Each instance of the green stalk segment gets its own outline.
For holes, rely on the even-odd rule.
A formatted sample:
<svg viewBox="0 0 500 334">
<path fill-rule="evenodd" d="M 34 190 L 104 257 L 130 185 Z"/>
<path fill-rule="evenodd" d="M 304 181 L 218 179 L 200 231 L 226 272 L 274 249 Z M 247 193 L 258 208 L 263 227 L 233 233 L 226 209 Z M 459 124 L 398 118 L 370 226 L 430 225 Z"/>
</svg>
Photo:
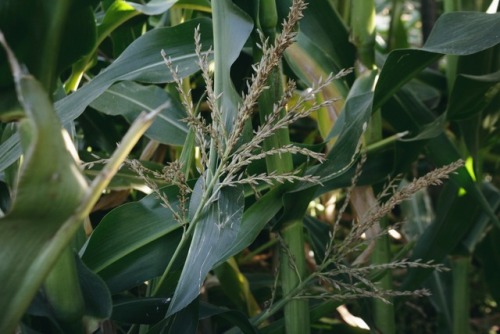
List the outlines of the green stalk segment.
<svg viewBox="0 0 500 334">
<path fill-rule="evenodd" d="M 469 295 L 470 295 L 468 275 L 470 270 L 470 258 L 466 256 L 460 256 L 453 259 L 452 271 L 453 279 L 453 333 L 458 334 L 470 334 L 469 313 Z"/>
<path fill-rule="evenodd" d="M 304 236 L 302 218 L 283 222 L 280 232 L 283 244 L 280 248 L 280 276 L 283 296 L 289 295 L 300 284 L 306 273 L 306 269 L 304 245 Z M 308 300 L 291 300 L 284 307 L 285 324 L 286 332 L 290 334 L 296 333 L 305 334 L 310 332 Z M 273 112 L 273 106 L 280 98 L 284 91 L 281 67 L 277 67 L 271 75 L 266 84 L 270 89 L 264 91 L 258 102 L 259 108 L 259 114 L 261 122 Z M 260 0 L 259 5 L 259 12 L 258 17 L 259 27 L 271 41 L 276 37 L 276 28 L 278 21 L 275 0 Z M 294 167 L 291 154 L 285 153 L 266 157 L 266 164 L 268 173 L 283 173 L 292 171 Z M 284 146 L 290 143 L 288 128 L 284 128 L 278 131 L 272 136 L 265 140 L 263 146 L 265 150 Z M 254 54 L 256 58 L 262 56 L 258 51 Z M 281 110 L 282 117 L 286 110 Z"/>
<path fill-rule="evenodd" d="M 375 42 L 375 5 L 374 0 L 353 0 L 351 4 L 351 17 L 352 39 L 357 48 L 358 53 L 358 57 L 362 64 L 369 69 L 373 68 L 375 61 L 375 54 L 374 50 Z"/>
<path fill-rule="evenodd" d="M 78 322 L 81 331 L 81 320 L 83 316 L 85 307 L 79 283 L 74 255 L 71 247 L 67 247 L 62 253 L 46 279 L 44 285 L 44 292 L 54 311 L 58 320 L 64 323 L 71 324 L 74 330 Z"/>
<path fill-rule="evenodd" d="M 374 317 L 377 329 L 384 333 L 390 334 L 396 333 L 395 320 L 395 312 L 393 303 L 388 304 L 378 299 L 374 299 L 373 303 L 374 313 Z M 389 236 L 385 234 L 376 241 L 374 253 L 372 259 L 372 263 L 376 265 L 377 264 L 389 263 L 392 257 L 390 250 Z M 392 276 L 390 271 L 386 271 L 378 283 L 379 287 L 384 290 L 393 290 Z M 387 228 L 387 218 L 383 218 L 380 222 L 380 227 L 383 229 Z"/>
</svg>

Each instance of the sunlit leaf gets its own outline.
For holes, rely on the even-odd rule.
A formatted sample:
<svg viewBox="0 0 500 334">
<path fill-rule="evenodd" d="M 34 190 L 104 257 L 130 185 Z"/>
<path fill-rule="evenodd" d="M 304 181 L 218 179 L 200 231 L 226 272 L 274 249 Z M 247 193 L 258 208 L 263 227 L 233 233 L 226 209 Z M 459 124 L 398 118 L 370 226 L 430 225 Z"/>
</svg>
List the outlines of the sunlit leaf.
<svg viewBox="0 0 500 334">
<path fill-rule="evenodd" d="M 139 11 L 147 15 L 156 15 L 161 14 L 165 12 L 175 4 L 179 0 L 151 0 L 144 4 L 139 3 L 126 1 L 127 4 Z"/>
<path fill-rule="evenodd" d="M 85 108 L 115 82 L 126 80 L 134 80 L 151 83 L 172 82 L 172 76 L 159 52 L 163 49 L 172 60 L 173 66 L 178 68 L 178 76 L 183 77 L 198 71 L 197 58 L 194 52 L 194 30 L 199 24 L 205 51 L 211 44 L 211 25 L 209 19 L 195 19 L 174 27 L 160 28 L 149 31 L 135 41 L 108 67 L 87 84 L 72 94 L 56 103 L 56 109 L 63 123 L 69 122 L 79 116 Z"/>
<path fill-rule="evenodd" d="M 215 201 L 209 204 L 206 208 L 202 208 L 202 216 L 195 228 L 191 243 L 181 276 L 175 292 L 167 315 L 171 315 L 184 308 L 197 296 L 207 274 L 215 264 L 222 260 L 226 252 L 237 240 L 243 214 L 244 198 L 241 187 L 222 188 Z M 194 188 L 190 206 L 190 212 L 191 218 L 199 208 L 201 197 L 204 187 L 202 177 Z"/>
<path fill-rule="evenodd" d="M 231 80 L 231 67 L 239 55 L 252 30 L 253 26 L 252 21 L 247 14 L 229 0 L 212 1 L 213 10 L 213 14 L 217 19 L 214 18 L 214 51 L 215 63 L 214 90 L 215 94 L 223 93 L 218 102 L 219 107 L 222 113 L 226 131 L 231 132 L 238 108 L 241 103 L 241 97 L 236 91 Z"/>
</svg>

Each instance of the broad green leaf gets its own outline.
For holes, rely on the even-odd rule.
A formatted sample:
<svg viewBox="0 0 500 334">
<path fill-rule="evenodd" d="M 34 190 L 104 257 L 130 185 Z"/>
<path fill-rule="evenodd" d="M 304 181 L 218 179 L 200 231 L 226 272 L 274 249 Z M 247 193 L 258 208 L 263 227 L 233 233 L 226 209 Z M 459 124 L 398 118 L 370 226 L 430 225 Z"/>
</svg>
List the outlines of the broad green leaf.
<svg viewBox="0 0 500 334">
<path fill-rule="evenodd" d="M 330 70 L 335 72 L 347 68 L 352 67 L 355 56 L 355 49 L 350 40 L 349 29 L 344 23 L 332 4 L 322 1 L 309 2 L 307 9 L 304 11 L 304 17 L 300 22 L 300 30 L 298 38 L 298 42 L 300 45 L 300 33 L 308 36 L 309 40 L 313 43 L 333 60 L 336 66 Z"/>
<path fill-rule="evenodd" d="M 320 177 L 321 182 L 325 182 L 341 175 L 355 162 L 356 151 L 358 147 L 360 138 L 366 127 L 372 111 L 373 89 L 378 75 L 377 71 L 368 71 L 358 78 L 351 89 L 345 103 L 344 107 L 327 140 L 337 136 L 334 146 L 327 156 L 328 160 L 318 167 L 312 168 L 311 172 Z"/>
<path fill-rule="evenodd" d="M 85 304 L 85 314 L 100 319 L 106 319 L 111 316 L 112 308 L 112 304 L 111 295 L 108 289 L 102 279 L 86 267 L 79 257 L 76 262 L 79 282 L 84 300 Z"/>
<path fill-rule="evenodd" d="M 115 294 L 136 287 L 141 286 L 145 282 L 161 276 L 175 251 L 181 239 L 182 231 L 178 229 L 154 240 L 148 242 L 144 245 L 132 251 L 125 255 L 115 259 L 99 272 L 99 276 L 104 280 L 112 294 Z M 176 264 L 169 279 L 174 279 L 179 277 L 181 268 Z M 167 285 L 166 294 L 172 293 L 176 286 Z M 182 259 L 186 255 L 183 254 Z"/>
<path fill-rule="evenodd" d="M 297 43 L 292 44 L 285 53 L 285 59 L 297 77 L 305 83 L 310 86 L 322 78 L 326 78 L 330 73 L 339 71 L 341 69 L 335 69 L 333 60 L 328 55 L 324 53 L 313 43 L 307 44 L 310 42 L 307 36 L 300 33 L 297 38 Z M 347 96 L 348 90 L 346 83 L 342 80 L 335 80 L 329 85 L 325 87 L 321 91 L 324 99 L 338 99 L 332 105 L 327 107 L 331 119 L 335 120 L 345 101 L 339 98 Z"/>
<path fill-rule="evenodd" d="M 447 117 L 451 120 L 462 120 L 470 117 L 476 114 L 480 114 L 489 103 L 494 99 L 496 95 L 500 94 L 500 71 L 497 72 L 479 76 L 463 74 L 459 74 L 456 79 L 449 100 L 447 111 Z"/>
<path fill-rule="evenodd" d="M 169 209 L 165 208 L 155 194 L 151 194 L 137 202 L 127 203 L 113 210 L 104 217 L 92 234 L 87 244 L 82 250 L 82 259 L 88 267 L 101 276 L 108 286 L 112 293 L 117 293 L 136 286 L 161 275 L 165 269 L 181 238 L 180 226 Z M 159 189 L 168 198 L 174 210 L 178 210 L 178 188 L 171 186 Z"/>
<path fill-rule="evenodd" d="M 189 75 L 197 71 L 197 58 L 194 52 L 194 41 L 193 36 L 195 27 L 199 25 L 202 35 L 201 42 L 205 51 L 212 43 L 211 21 L 207 19 L 195 19 L 175 27 L 155 29 L 142 36 L 132 43 L 113 64 L 108 67 L 91 81 L 76 92 L 57 102 L 56 107 L 57 113 L 64 125 L 81 115 L 87 106 L 104 92 L 115 82 L 125 80 L 136 80 L 151 83 L 168 82 L 172 81 L 172 75 L 168 70 L 160 54 L 162 48 L 172 59 L 173 65 L 178 68 L 180 78 Z M 8 144 L 0 146 L 0 167 L 8 166 L 19 157 L 20 151 L 14 140 Z"/>
<path fill-rule="evenodd" d="M 180 104 L 175 100 L 165 91 L 157 86 L 144 86 L 134 82 L 128 81 L 124 81 L 114 85 L 109 88 L 100 96 L 89 105 L 99 111 L 109 115 L 123 115 L 130 123 L 143 111 L 152 111 L 170 100 L 170 106 L 162 110 L 155 120 L 151 127 L 146 131 L 145 135 L 164 144 L 179 145 L 183 145 L 188 131 L 186 123 L 181 120 L 186 116 Z"/>
<path fill-rule="evenodd" d="M 194 51 L 194 30 L 199 25 L 202 36 L 201 41 L 205 50 L 211 45 L 211 25 L 209 19 L 195 19 L 174 27 L 154 29 L 146 33 L 131 44 L 111 65 L 85 85 L 74 93 L 56 103 L 56 109 L 63 123 L 71 121 L 80 115 L 86 107 L 115 82 L 126 80 L 135 80 L 150 83 L 172 82 L 172 76 L 165 64 L 160 52 L 162 48 L 172 60 L 174 67 L 178 67 L 178 74 L 181 78 L 197 71 L 197 57 Z"/>
<path fill-rule="evenodd" d="M 500 36 L 498 32 L 500 29 L 500 13 L 489 14 L 478 12 L 450 12 L 440 16 L 426 42 L 423 48 L 430 52 L 455 55 L 469 55 L 492 47 L 500 42 Z"/>
<path fill-rule="evenodd" d="M 145 4 L 141 4 L 133 2 L 124 1 L 129 5 L 139 11 L 147 15 L 157 15 L 161 14 L 165 12 L 175 4 L 179 0 L 150 0 Z"/>
<path fill-rule="evenodd" d="M 92 234 L 83 252 L 82 258 L 85 264 L 94 272 L 99 273 L 113 264 L 132 253 L 138 251 L 143 247 L 152 242 L 174 231 L 180 227 L 179 223 L 175 220 L 171 211 L 163 206 L 156 194 L 150 194 L 138 202 L 128 203 L 116 208 L 106 215 Z M 177 200 L 178 190 L 176 187 L 170 186 L 160 190 L 169 200 L 174 210 L 178 210 Z"/>
<path fill-rule="evenodd" d="M 231 67 L 240 54 L 241 51 L 252 30 L 253 26 L 252 21 L 249 16 L 229 0 L 212 1 L 212 7 L 214 39 L 214 59 L 215 63 L 214 80 L 214 92 L 216 96 L 222 93 L 220 100 L 217 103 L 223 118 L 225 129 L 229 134 L 232 130 L 232 127 L 237 115 L 236 115 L 238 108 L 241 103 L 241 98 L 235 89 L 231 77 Z"/>
<path fill-rule="evenodd" d="M 237 240 L 243 214 L 244 202 L 244 195 L 241 187 L 224 187 L 220 192 L 215 200 L 202 209 L 202 215 L 195 228 L 184 267 L 168 311 L 167 316 L 174 314 L 184 308 L 196 298 L 207 274 L 217 263 L 224 260 L 225 253 Z M 203 178 L 200 178 L 193 191 L 190 204 L 190 216 L 193 217 L 199 206 L 204 186 Z"/>
<path fill-rule="evenodd" d="M 374 109 L 380 107 L 392 94 L 429 64 L 437 60 L 441 54 L 462 55 L 469 55 L 492 47 L 500 42 L 500 35 L 496 33 L 500 28 L 500 14 L 489 14 L 473 12 L 454 12 L 442 14 L 436 22 L 431 34 L 422 49 L 409 49 L 395 50 L 390 53 L 382 68 L 375 92 L 374 101 Z"/>
<path fill-rule="evenodd" d="M 68 244 L 72 235 L 64 234 L 60 235 L 56 234 L 63 223 L 74 214 L 86 191 L 87 185 L 65 143 L 67 139 L 63 135 L 61 126 L 50 101 L 42 86 L 33 77 L 19 74 L 18 69 L 14 68 L 20 100 L 28 118 L 22 122 L 21 137 L 24 150 L 24 160 L 21 170 L 11 209 L 0 221 L 0 278 L 3 283 L 0 289 L 0 332 L 10 333 L 14 331 L 16 325 L 34 297 L 37 291 L 57 259 L 58 254 L 54 251 L 46 253 L 48 247 L 55 243 L 60 252 Z M 16 62 L 11 58 L 11 62 Z"/>
<path fill-rule="evenodd" d="M 224 253 L 220 257 L 219 264 L 227 259 L 243 250 L 251 244 L 256 239 L 258 235 L 270 220 L 278 213 L 282 206 L 282 196 L 287 188 L 286 186 L 279 186 L 263 195 L 257 202 L 244 211 L 240 227 L 235 241 L 227 247 Z"/>
<path fill-rule="evenodd" d="M 288 48 L 285 53 L 286 62 L 301 81 L 310 86 L 322 78 L 328 77 L 331 73 L 335 74 L 341 70 L 352 67 L 355 54 L 353 45 L 349 41 L 349 33 L 338 14 L 329 3 L 322 1 L 314 1 L 309 3 L 300 24 L 300 28 L 295 43 Z M 352 81 L 352 76 L 332 81 L 332 84 L 322 89 L 323 99 L 336 99 L 334 103 L 320 111 L 318 116 L 320 120 L 318 123 L 322 136 L 326 137 L 344 104 L 344 100 L 348 93 L 348 86 L 346 81 Z M 279 1 L 277 5 L 283 13 L 288 9 L 289 3 Z"/>
<path fill-rule="evenodd" d="M 114 30 L 121 24 L 131 18 L 139 14 L 132 5 L 125 1 L 119 0 L 115 0 L 107 9 L 101 22 L 97 27 L 97 42 L 95 47 L 98 47 L 101 42 Z"/>
</svg>

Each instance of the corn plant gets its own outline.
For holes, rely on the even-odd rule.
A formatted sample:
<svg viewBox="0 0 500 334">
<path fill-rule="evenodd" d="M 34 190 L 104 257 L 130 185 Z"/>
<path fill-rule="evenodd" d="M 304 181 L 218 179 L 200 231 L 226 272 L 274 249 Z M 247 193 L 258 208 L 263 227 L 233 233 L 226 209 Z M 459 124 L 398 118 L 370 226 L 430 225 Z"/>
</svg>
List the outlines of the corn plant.
<svg viewBox="0 0 500 334">
<path fill-rule="evenodd" d="M 49 3 L 35 0 L 0 4 L 0 122 L 0 311 L 0 333 L 255 333 L 446 332 L 463 333 L 492 331 L 498 314 L 498 208 L 500 201 L 498 186 L 499 25 L 498 3 L 455 1 L 434 2 L 355 0 L 351 1 L 255 0 L 93 1 L 69 0 Z M 354 323 L 348 309 L 363 320 Z"/>
</svg>

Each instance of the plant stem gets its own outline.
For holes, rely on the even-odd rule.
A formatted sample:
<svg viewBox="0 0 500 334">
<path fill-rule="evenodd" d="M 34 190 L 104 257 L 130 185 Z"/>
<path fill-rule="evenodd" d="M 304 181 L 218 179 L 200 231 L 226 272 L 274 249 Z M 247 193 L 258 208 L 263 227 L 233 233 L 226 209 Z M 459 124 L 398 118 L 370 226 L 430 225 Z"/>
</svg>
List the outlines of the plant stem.
<svg viewBox="0 0 500 334">
<path fill-rule="evenodd" d="M 453 333 L 458 334 L 466 334 L 470 333 L 469 316 L 469 283 L 468 274 L 470 270 L 470 257 L 466 256 L 459 256 L 452 259 L 453 263 L 452 267 L 453 283 Z"/>
<path fill-rule="evenodd" d="M 47 298 L 56 315 L 57 319 L 68 324 L 72 323 L 75 330 L 79 327 L 77 325 L 80 321 L 80 332 L 82 331 L 81 324 L 81 319 L 83 315 L 85 307 L 76 269 L 75 256 L 71 247 L 67 246 L 62 253 L 47 277 L 44 284 L 44 291 Z"/>
<path fill-rule="evenodd" d="M 374 315 L 375 322 L 378 330 L 386 334 L 396 333 L 394 303 L 387 304 L 376 297 L 373 301 Z M 374 253 L 372 257 L 372 263 L 376 265 L 377 264 L 389 263 L 392 256 L 390 250 L 389 236 L 385 233 L 376 241 L 375 246 Z M 389 291 L 393 289 L 391 270 L 385 272 L 380 280 L 378 285 L 381 289 Z M 385 230 L 388 226 L 387 218 L 383 218 L 380 222 L 380 227 Z"/>
<path fill-rule="evenodd" d="M 305 334 L 310 332 L 308 300 L 291 300 L 286 297 L 294 294 L 306 275 L 306 269 L 304 243 L 305 244 L 302 217 L 297 217 L 288 221 L 283 221 L 280 233 L 284 244 L 280 249 L 280 274 L 284 299 L 288 302 L 284 303 L 285 327 L 287 333 Z M 280 98 L 284 91 L 281 67 L 277 67 L 271 74 L 266 84 L 270 88 L 263 92 L 258 102 L 260 119 L 263 123 L 267 116 L 273 113 L 273 106 Z M 278 21 L 275 0 L 262 0 L 259 2 L 258 21 L 261 29 L 267 37 L 273 40 L 276 35 L 276 28 Z M 279 174 L 293 171 L 293 163 L 291 154 L 287 153 L 279 156 L 274 155 L 266 157 L 266 164 L 268 173 L 275 172 Z M 266 139 L 263 144 L 264 151 L 290 144 L 288 128 L 278 130 L 273 136 Z M 260 58 L 260 51 L 254 47 L 256 57 Z M 281 110 L 282 118 L 286 110 Z"/>
<path fill-rule="evenodd" d="M 375 5 L 374 0 L 353 0 L 351 3 L 352 6 L 351 11 L 351 24 L 353 40 L 357 48 L 358 56 L 359 60 L 366 68 L 371 69 L 373 68 L 375 61 L 375 54 L 374 50 L 375 42 Z"/>
</svg>

